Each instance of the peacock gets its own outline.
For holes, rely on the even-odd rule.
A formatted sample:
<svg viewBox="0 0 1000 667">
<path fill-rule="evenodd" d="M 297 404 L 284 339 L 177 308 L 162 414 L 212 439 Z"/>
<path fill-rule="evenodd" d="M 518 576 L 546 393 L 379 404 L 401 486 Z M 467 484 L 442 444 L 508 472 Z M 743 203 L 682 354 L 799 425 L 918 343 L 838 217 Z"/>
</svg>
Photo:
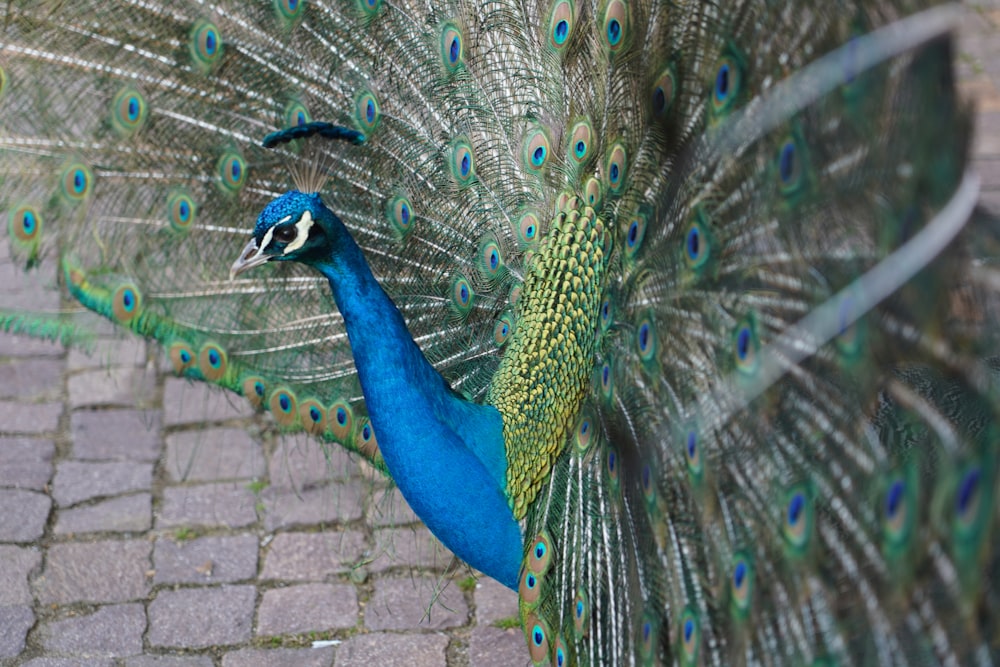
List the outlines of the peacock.
<svg viewBox="0 0 1000 667">
<path fill-rule="evenodd" d="M 70 306 L 53 310 L 7 301 L 0 312 L 4 328 L 81 344 L 111 322 L 160 343 L 177 374 L 238 392 L 287 431 L 304 431 L 356 453 L 391 478 L 426 525 L 463 561 L 516 591 L 528 653 L 533 664 L 990 665 L 1000 661 L 1000 557 L 997 510 L 1000 467 L 1000 226 L 978 207 L 978 179 L 968 168 L 971 104 L 957 95 L 952 67 L 957 8 L 911 0 L 806 2 L 679 0 L 330 0 L 51 2 L 10 1 L 0 31 L 0 196 L 12 260 L 34 281 L 58 284 Z"/>
</svg>

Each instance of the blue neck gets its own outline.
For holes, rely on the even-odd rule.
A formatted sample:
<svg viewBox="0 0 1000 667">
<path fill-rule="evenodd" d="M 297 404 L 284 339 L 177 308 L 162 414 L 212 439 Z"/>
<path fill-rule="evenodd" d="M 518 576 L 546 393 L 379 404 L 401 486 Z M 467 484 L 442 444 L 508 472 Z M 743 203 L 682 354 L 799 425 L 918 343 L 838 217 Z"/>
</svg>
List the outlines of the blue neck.
<svg viewBox="0 0 1000 667">
<path fill-rule="evenodd" d="M 413 340 L 399 311 L 376 281 L 362 253 L 339 219 L 333 224 L 342 235 L 336 252 L 326 261 L 313 264 L 328 279 L 347 332 L 369 414 L 385 462 L 404 497 L 430 530 L 461 559 L 507 586 L 516 589 L 522 555 L 522 535 L 506 495 L 506 460 L 501 417 L 496 408 L 466 402 L 452 391 L 436 370 L 428 363 Z"/>
</svg>

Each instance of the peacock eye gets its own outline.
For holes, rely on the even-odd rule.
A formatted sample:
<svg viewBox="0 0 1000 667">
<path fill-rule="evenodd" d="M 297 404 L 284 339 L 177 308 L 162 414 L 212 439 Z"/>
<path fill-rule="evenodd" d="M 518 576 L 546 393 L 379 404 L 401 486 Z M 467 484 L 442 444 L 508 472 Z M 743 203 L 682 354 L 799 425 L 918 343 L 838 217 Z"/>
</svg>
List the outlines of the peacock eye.
<svg viewBox="0 0 1000 667">
<path fill-rule="evenodd" d="M 289 243 L 296 239 L 297 231 L 294 226 L 285 226 L 274 229 L 274 238 L 278 241 L 284 243 Z"/>
</svg>

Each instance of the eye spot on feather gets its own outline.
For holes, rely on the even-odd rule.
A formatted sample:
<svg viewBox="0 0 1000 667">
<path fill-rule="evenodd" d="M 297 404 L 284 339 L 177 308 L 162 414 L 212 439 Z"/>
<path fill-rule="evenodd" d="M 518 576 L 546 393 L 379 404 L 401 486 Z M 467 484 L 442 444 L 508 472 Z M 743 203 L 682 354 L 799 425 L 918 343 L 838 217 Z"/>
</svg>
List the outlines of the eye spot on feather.
<svg viewBox="0 0 1000 667">
<path fill-rule="evenodd" d="M 625 181 L 626 163 L 626 152 L 624 146 L 620 143 L 615 143 L 609 152 L 605 165 L 605 172 L 608 191 L 616 194 L 621 191 Z"/>
<path fill-rule="evenodd" d="M 539 228 L 539 221 L 537 215 L 531 212 L 527 212 L 520 217 L 517 228 L 518 238 L 522 246 L 529 247 L 535 245 L 538 238 Z"/>
<path fill-rule="evenodd" d="M 604 37 L 606 46 L 613 52 L 621 50 L 627 42 L 628 18 L 628 8 L 622 0 L 612 0 L 608 4 L 604 14 Z"/>
<path fill-rule="evenodd" d="M 754 570 L 749 559 L 744 553 L 737 553 L 733 559 L 732 573 L 729 584 L 731 605 L 733 611 L 740 616 L 744 616 L 749 612 L 753 587 Z"/>
<path fill-rule="evenodd" d="M 548 160 L 550 148 L 550 142 L 547 135 L 543 129 L 534 129 L 526 134 L 522 150 L 522 165 L 524 169 L 530 173 L 540 173 L 545 167 Z"/>
<path fill-rule="evenodd" d="M 641 360 L 645 362 L 651 361 L 654 358 L 656 349 L 656 335 L 653 321 L 650 316 L 646 316 L 639 324 L 636 330 L 636 348 Z"/>
<path fill-rule="evenodd" d="M 696 219 L 691 222 L 686 231 L 684 239 L 684 255 L 686 263 L 693 269 L 697 269 L 703 266 L 708 259 L 710 254 L 710 245 L 704 229 L 701 223 Z"/>
<path fill-rule="evenodd" d="M 537 664 L 548 662 L 549 656 L 549 638 L 548 626 L 543 621 L 533 614 L 526 617 L 525 624 L 526 637 L 528 644 L 529 654 L 533 662 Z"/>
<path fill-rule="evenodd" d="M 555 50 L 562 51 L 569 42 L 575 25 L 574 6 L 569 0 L 560 0 L 554 4 L 549 17 L 548 28 L 548 43 Z"/>
<path fill-rule="evenodd" d="M 378 452 L 378 445 L 373 426 L 368 418 L 363 418 L 356 435 L 356 446 L 359 452 L 370 459 L 375 459 Z"/>
<path fill-rule="evenodd" d="M 740 61 L 731 53 L 724 53 L 717 62 L 711 97 L 712 104 L 711 109 L 716 116 L 722 115 L 732 109 L 741 92 L 743 76 Z"/>
<path fill-rule="evenodd" d="M 685 460 L 689 474 L 695 479 L 700 479 L 702 471 L 702 458 L 700 445 L 697 431 L 693 428 L 690 428 L 685 435 L 683 447 L 684 449 Z"/>
<path fill-rule="evenodd" d="M 268 406 L 279 426 L 283 426 L 287 427 L 295 424 L 297 416 L 297 407 L 298 403 L 295 394 L 287 388 L 283 387 L 279 387 L 272 393 L 268 402 Z"/>
<path fill-rule="evenodd" d="M 134 87 L 127 86 L 118 91 L 112 101 L 112 126 L 121 136 L 128 136 L 136 132 L 144 125 L 147 115 L 147 106 L 144 98 Z"/>
<path fill-rule="evenodd" d="M 205 343 L 199 352 L 199 370 L 204 378 L 209 381 L 218 381 L 224 376 L 228 367 L 226 355 L 221 348 L 213 343 Z"/>
<path fill-rule="evenodd" d="M 279 17 L 287 21 L 298 19 L 301 15 L 305 5 L 305 0 L 274 0 L 274 5 Z"/>
<path fill-rule="evenodd" d="M 613 395 L 613 374 L 611 365 L 607 360 L 598 367 L 598 379 L 602 396 L 606 401 L 610 401 Z"/>
<path fill-rule="evenodd" d="M 568 152 L 571 163 L 582 164 L 590 157 L 590 150 L 592 143 L 593 131 L 590 123 L 584 119 L 574 124 L 571 130 Z"/>
<path fill-rule="evenodd" d="M 458 139 L 453 142 L 451 147 L 450 168 L 454 179 L 457 185 L 464 187 L 472 183 L 475 177 L 475 165 L 474 158 L 471 146 L 465 139 Z"/>
<path fill-rule="evenodd" d="M 589 449 L 593 439 L 593 434 L 595 426 L 593 418 L 586 410 L 580 417 L 577 424 L 575 432 L 575 443 L 577 452 L 584 455 Z"/>
<path fill-rule="evenodd" d="M 518 591 L 521 602 L 530 609 L 538 602 L 542 586 L 538 575 L 526 568 L 522 568 L 520 582 Z"/>
<path fill-rule="evenodd" d="M 255 376 L 250 376 L 243 379 L 241 383 L 242 394 L 255 409 L 260 409 L 263 405 L 264 399 L 266 395 L 266 386 L 262 378 Z"/>
<path fill-rule="evenodd" d="M 456 71 L 460 68 L 464 61 L 464 47 L 462 34 L 454 23 L 448 22 L 443 25 L 440 39 L 441 53 L 442 61 L 447 71 L 452 72 Z"/>
<path fill-rule="evenodd" d="M 744 374 L 751 374 L 757 370 L 759 363 L 759 342 L 753 317 L 747 317 L 737 326 L 734 336 L 733 351 L 737 368 Z"/>
<path fill-rule="evenodd" d="M 513 317 L 508 313 L 503 313 L 494 326 L 494 342 L 498 348 L 503 347 L 508 340 L 513 330 Z"/>
<path fill-rule="evenodd" d="M 647 226 L 647 219 L 644 214 L 638 213 L 630 218 L 626 218 L 628 221 L 628 226 L 625 233 L 625 246 L 626 256 L 630 258 L 634 258 L 642 246 Z"/>
<path fill-rule="evenodd" d="M 285 127 L 295 127 L 307 124 L 312 121 L 311 115 L 305 105 L 300 100 L 294 100 L 289 103 L 284 112 L 283 121 Z"/>
<path fill-rule="evenodd" d="M 126 324 L 132 320 L 140 311 L 141 297 L 137 289 L 132 284 L 126 284 L 118 287 L 112 295 L 112 312 L 115 318 L 119 323 Z"/>
<path fill-rule="evenodd" d="M 603 199 L 603 189 L 601 183 L 596 177 L 592 176 L 587 179 L 584 186 L 584 194 L 585 200 L 589 206 L 595 209 L 600 209 Z"/>
<path fill-rule="evenodd" d="M 355 97 L 355 122 L 359 130 L 360 130 L 369 137 L 377 127 L 381 117 L 379 102 L 373 93 L 368 90 L 363 90 Z"/>
<path fill-rule="evenodd" d="M 10 212 L 8 218 L 8 227 L 10 234 L 20 245 L 27 246 L 32 245 L 38 242 L 42 228 L 42 218 L 37 209 L 29 205 L 20 205 Z"/>
<path fill-rule="evenodd" d="M 803 182 L 802 152 L 794 138 L 787 138 L 779 150 L 777 161 L 778 165 L 779 187 L 782 194 L 786 196 L 792 195 L 801 189 Z"/>
<path fill-rule="evenodd" d="M 474 293 L 468 280 L 463 276 L 459 274 L 453 280 L 451 288 L 451 302 L 453 311 L 457 314 L 464 317 L 471 311 L 474 301 Z"/>
<path fill-rule="evenodd" d="M 206 21 L 200 21 L 195 24 L 190 37 L 190 50 L 195 66 L 204 71 L 212 68 L 218 61 L 222 52 L 222 39 L 217 27 L 213 23 Z"/>
<path fill-rule="evenodd" d="M 697 661 L 698 650 L 700 643 L 700 625 L 697 617 L 692 609 L 687 608 L 682 615 L 680 623 L 681 645 L 681 653 L 682 663 L 686 665 L 694 665 Z"/>
<path fill-rule="evenodd" d="M 218 183 L 223 191 L 232 194 L 238 192 L 244 184 L 246 179 L 246 166 L 244 160 L 239 154 L 230 151 L 220 157 L 217 166 Z"/>
<path fill-rule="evenodd" d="M 525 561 L 525 569 L 538 575 L 544 575 L 551 564 L 552 556 L 551 541 L 547 533 L 543 532 L 535 536 L 528 551 Z"/>
<path fill-rule="evenodd" d="M 973 527 L 979 515 L 979 507 L 981 496 L 980 488 L 982 475 L 981 470 L 978 466 L 970 466 L 962 473 L 955 495 L 955 515 L 960 529 L 968 529 Z"/>
<path fill-rule="evenodd" d="M 652 116 L 657 119 L 661 119 L 665 118 L 673 103 L 676 88 L 675 77 L 672 68 L 666 68 L 655 81 L 653 85 L 650 97 Z"/>
<path fill-rule="evenodd" d="M 191 228 L 196 216 L 196 207 L 194 202 L 190 196 L 184 191 L 175 191 L 168 196 L 167 205 L 167 216 L 169 224 L 174 231 L 182 233 L 187 231 Z"/>
<path fill-rule="evenodd" d="M 553 658 L 552 663 L 553 667 L 564 667 L 567 662 L 567 658 L 566 649 L 562 639 L 557 639 L 553 651 Z"/>
<path fill-rule="evenodd" d="M 404 238 L 410 231 L 414 216 L 413 213 L 412 205 L 407 197 L 402 195 L 398 195 L 388 200 L 386 207 L 386 215 L 389 222 L 399 238 Z"/>
<path fill-rule="evenodd" d="M 336 402 L 329 408 L 328 412 L 329 416 L 328 423 L 330 431 L 336 440 L 342 444 L 347 444 L 350 440 L 353 429 L 354 418 L 352 409 L 346 401 L 341 400 Z"/>
<path fill-rule="evenodd" d="M 497 279 L 501 274 L 504 267 L 504 264 L 498 243 L 492 237 L 488 237 L 480 244 L 478 263 L 479 270 L 484 279 L 491 281 Z"/>
<path fill-rule="evenodd" d="M 367 18 L 371 18 L 377 14 L 381 6 L 381 0 L 357 0 L 357 5 L 361 11 L 362 15 Z"/>
<path fill-rule="evenodd" d="M 612 490 L 617 491 L 619 487 L 619 469 L 617 453 L 614 449 L 609 447 L 605 456 L 605 471 L 608 476 L 608 480 L 609 486 Z"/>
<path fill-rule="evenodd" d="M 574 634 L 577 639 L 583 638 L 588 633 L 589 627 L 589 623 L 590 609 L 586 593 L 582 588 L 578 588 L 573 603 L 573 614 Z"/>
<path fill-rule="evenodd" d="M 175 373 L 181 374 L 193 365 L 194 361 L 194 351 L 186 342 L 175 342 L 169 347 L 168 355 Z"/>
<path fill-rule="evenodd" d="M 64 168 L 61 178 L 61 192 L 65 201 L 71 204 L 75 204 L 85 200 L 92 191 L 93 177 L 91 170 L 85 165 L 73 162 Z"/>
<path fill-rule="evenodd" d="M 883 498 L 882 509 L 883 532 L 887 547 L 899 547 L 905 545 L 911 533 L 913 515 L 912 500 L 907 482 L 904 477 L 898 477 L 890 481 Z"/>
<path fill-rule="evenodd" d="M 655 648 L 658 642 L 658 624 L 654 615 L 649 612 L 643 613 L 641 624 L 638 626 L 638 645 L 639 653 L 645 663 L 653 659 L 655 653 Z"/>
<path fill-rule="evenodd" d="M 813 516 L 812 504 L 804 490 L 800 487 L 794 487 L 787 495 L 783 514 L 782 529 L 786 542 L 798 552 L 804 551 L 808 544 L 812 530 Z"/>
</svg>

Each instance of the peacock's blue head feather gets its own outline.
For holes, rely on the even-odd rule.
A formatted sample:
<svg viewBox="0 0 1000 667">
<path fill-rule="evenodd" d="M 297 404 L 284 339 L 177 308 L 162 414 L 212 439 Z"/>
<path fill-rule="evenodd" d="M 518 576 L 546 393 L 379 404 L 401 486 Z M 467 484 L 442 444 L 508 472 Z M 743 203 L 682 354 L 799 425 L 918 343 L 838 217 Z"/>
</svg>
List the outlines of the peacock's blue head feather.
<svg viewBox="0 0 1000 667">
<path fill-rule="evenodd" d="M 239 257 L 230 270 L 231 277 L 272 260 L 284 261 L 288 260 L 311 264 L 329 258 L 336 250 L 340 240 L 346 231 L 339 219 L 326 207 L 318 193 L 304 193 L 294 189 L 278 197 L 266 206 L 257 219 L 252 238 L 243 249 Z"/>
</svg>

